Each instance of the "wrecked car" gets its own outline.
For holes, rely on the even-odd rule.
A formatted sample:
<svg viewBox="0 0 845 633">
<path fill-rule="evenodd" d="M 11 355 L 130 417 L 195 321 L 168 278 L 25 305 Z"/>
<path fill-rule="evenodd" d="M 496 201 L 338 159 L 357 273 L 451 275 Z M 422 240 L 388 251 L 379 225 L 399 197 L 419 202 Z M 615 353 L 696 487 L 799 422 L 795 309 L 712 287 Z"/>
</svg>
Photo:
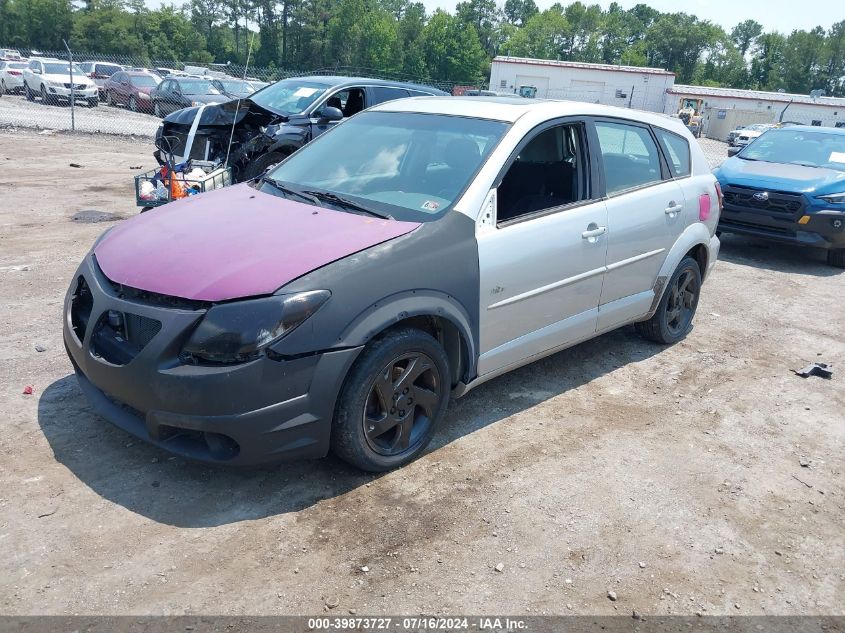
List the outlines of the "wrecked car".
<svg viewBox="0 0 845 633">
<path fill-rule="evenodd" d="M 241 182 L 254 178 L 339 122 L 371 106 L 391 100 L 421 96 L 448 95 L 436 88 L 386 80 L 329 76 L 314 76 L 287 79 L 272 84 L 239 101 L 181 109 L 166 117 L 155 138 L 168 137 L 179 162 L 189 159 L 226 162 L 232 167 L 234 182 Z M 163 158 L 158 150 L 153 155 L 163 165 Z"/>
<path fill-rule="evenodd" d="M 302 148 L 256 180 L 176 201 L 121 223 L 99 238 L 73 277 L 65 300 L 64 341 L 84 393 L 95 410 L 122 429 L 175 454 L 221 464 L 250 465 L 324 456 L 330 451 L 361 469 L 383 472 L 420 456 L 436 432 L 450 400 L 505 372 L 634 321 L 644 337 L 666 345 L 682 340 L 690 330 L 704 280 L 717 259 L 720 192 L 701 148 L 680 120 L 645 112 L 584 103 L 484 97 L 437 98 L 395 100 L 364 111 Z"/>
</svg>

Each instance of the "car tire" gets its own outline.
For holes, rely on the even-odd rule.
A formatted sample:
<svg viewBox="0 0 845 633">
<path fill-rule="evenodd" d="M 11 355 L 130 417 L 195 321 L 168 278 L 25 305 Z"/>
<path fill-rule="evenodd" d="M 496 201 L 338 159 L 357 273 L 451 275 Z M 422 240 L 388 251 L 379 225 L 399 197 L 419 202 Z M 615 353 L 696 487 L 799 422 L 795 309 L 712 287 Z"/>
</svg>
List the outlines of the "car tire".
<svg viewBox="0 0 845 633">
<path fill-rule="evenodd" d="M 128 103 L 128 107 L 132 112 L 136 112 L 138 111 L 136 98 L 133 94 L 129 99 Z"/>
<path fill-rule="evenodd" d="M 260 176 L 270 167 L 284 160 L 285 155 L 275 152 L 271 152 L 260 156 L 249 162 L 243 170 L 242 174 L 239 178 L 240 182 L 251 180 Z"/>
<path fill-rule="evenodd" d="M 51 100 L 50 100 L 46 90 L 46 87 L 42 84 L 40 89 L 41 99 L 43 104 L 51 104 Z"/>
<path fill-rule="evenodd" d="M 25 82 L 24 89 L 26 100 L 31 102 L 35 100 L 35 96 L 28 85 Z"/>
<path fill-rule="evenodd" d="M 679 264 L 668 283 L 654 315 L 646 321 L 636 323 L 635 327 L 639 334 L 649 340 L 666 345 L 673 344 L 683 339 L 690 331 L 699 299 L 702 281 L 700 267 L 694 258 L 687 256 Z"/>
<path fill-rule="evenodd" d="M 154 115 L 159 118 L 163 118 L 159 102 L 155 101 L 153 105 Z"/>
<path fill-rule="evenodd" d="M 840 268 L 845 268 L 845 249 L 832 249 L 827 251 L 827 263 L 832 266 Z"/>
<path fill-rule="evenodd" d="M 5 81 L 6 80 L 0 80 L 0 95 L 6 94 L 7 92 Z"/>
<path fill-rule="evenodd" d="M 89 108 L 94 108 L 99 106 L 99 97 L 94 97 L 96 98 L 91 98 L 87 100 L 87 104 Z"/>
<path fill-rule="evenodd" d="M 450 395 L 451 381 L 448 359 L 442 346 L 429 334 L 413 328 L 391 330 L 368 344 L 349 371 L 338 398 L 331 432 L 331 446 L 334 454 L 351 465 L 368 472 L 384 472 L 406 464 L 420 455 L 429 443 L 445 413 Z"/>
<path fill-rule="evenodd" d="M 116 104 L 114 100 L 110 91 L 107 91 L 105 97 L 105 101 L 106 105 L 111 106 L 115 106 Z"/>
</svg>

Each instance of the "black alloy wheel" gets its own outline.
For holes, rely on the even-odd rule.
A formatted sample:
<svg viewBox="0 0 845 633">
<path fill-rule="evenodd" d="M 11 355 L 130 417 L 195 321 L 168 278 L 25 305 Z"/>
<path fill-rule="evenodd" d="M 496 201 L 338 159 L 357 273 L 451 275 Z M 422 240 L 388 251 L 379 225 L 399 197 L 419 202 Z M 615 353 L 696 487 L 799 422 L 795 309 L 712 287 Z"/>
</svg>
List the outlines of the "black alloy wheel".
<svg viewBox="0 0 845 633">
<path fill-rule="evenodd" d="M 676 336 L 686 333 L 694 315 L 698 300 L 700 279 L 695 276 L 690 268 L 682 271 L 681 275 L 675 279 L 673 285 L 668 289 L 669 297 L 666 306 L 666 319 L 668 330 L 672 335 Z"/>
<path fill-rule="evenodd" d="M 379 455 L 394 456 L 415 448 L 427 434 L 442 396 L 442 378 L 433 360 L 422 352 L 410 352 L 396 357 L 387 364 L 372 384 L 367 398 L 363 417 L 364 433 L 370 448 Z"/>
<path fill-rule="evenodd" d="M 451 393 L 451 382 L 449 360 L 441 344 L 431 334 L 415 328 L 401 328 L 388 331 L 369 343 L 354 362 L 346 377 L 337 400 L 331 436 L 332 451 L 343 460 L 363 470 L 374 472 L 384 472 L 408 463 L 421 454 L 430 441 L 445 413 Z"/>
<path fill-rule="evenodd" d="M 636 330 L 646 339 L 663 344 L 673 344 L 684 338 L 690 330 L 697 307 L 701 289 L 702 279 L 698 262 L 692 257 L 686 256 L 682 260 L 669 280 L 666 288 L 654 314 L 650 319 L 635 324 Z"/>
</svg>

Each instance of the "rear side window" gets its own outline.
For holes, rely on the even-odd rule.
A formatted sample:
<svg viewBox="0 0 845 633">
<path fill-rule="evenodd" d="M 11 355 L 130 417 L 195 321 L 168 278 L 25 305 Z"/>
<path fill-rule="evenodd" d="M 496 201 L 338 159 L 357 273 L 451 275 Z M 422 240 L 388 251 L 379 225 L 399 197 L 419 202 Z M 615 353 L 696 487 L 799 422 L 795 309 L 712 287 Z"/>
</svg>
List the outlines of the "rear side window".
<svg viewBox="0 0 845 633">
<path fill-rule="evenodd" d="M 408 91 L 403 89 L 388 87 L 372 87 L 372 92 L 373 100 L 371 105 L 373 105 L 397 99 L 407 98 L 409 95 Z"/>
<path fill-rule="evenodd" d="M 594 123 L 599 142 L 599 151 L 604 169 L 607 196 L 612 195 L 628 190 L 660 182 L 662 178 L 658 148 L 648 129 L 632 124 L 601 121 Z"/>
<path fill-rule="evenodd" d="M 682 177 L 689 176 L 691 172 L 691 163 L 689 146 L 687 141 L 681 136 L 660 128 L 654 128 L 657 137 L 662 146 L 669 163 L 669 167 L 673 177 Z"/>
</svg>

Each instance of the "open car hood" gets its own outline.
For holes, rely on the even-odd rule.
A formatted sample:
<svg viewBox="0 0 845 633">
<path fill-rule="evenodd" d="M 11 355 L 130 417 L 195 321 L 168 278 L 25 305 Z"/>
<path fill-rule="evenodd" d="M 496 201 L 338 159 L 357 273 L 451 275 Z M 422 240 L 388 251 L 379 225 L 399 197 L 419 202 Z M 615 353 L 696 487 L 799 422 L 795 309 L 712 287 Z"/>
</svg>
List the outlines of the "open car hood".
<svg viewBox="0 0 845 633">
<path fill-rule="evenodd" d="M 304 274 L 365 249 L 409 233 L 419 227 L 419 223 L 387 220 L 316 207 L 260 192 L 246 183 L 176 201 L 126 221 L 111 230 L 95 247 L 94 253 L 101 270 L 111 281 L 134 288 L 181 298 L 208 301 L 220 301 L 269 294 Z"/>
<path fill-rule="evenodd" d="M 235 99 L 224 103 L 206 105 L 200 116 L 199 125 L 204 126 L 232 126 L 233 123 L 238 124 L 249 118 L 251 123 L 258 127 L 266 126 L 272 122 L 284 118 L 260 106 L 249 99 L 239 100 Z M 164 124 L 191 126 L 194 122 L 199 106 L 180 109 L 166 116 L 164 120 Z"/>
</svg>

